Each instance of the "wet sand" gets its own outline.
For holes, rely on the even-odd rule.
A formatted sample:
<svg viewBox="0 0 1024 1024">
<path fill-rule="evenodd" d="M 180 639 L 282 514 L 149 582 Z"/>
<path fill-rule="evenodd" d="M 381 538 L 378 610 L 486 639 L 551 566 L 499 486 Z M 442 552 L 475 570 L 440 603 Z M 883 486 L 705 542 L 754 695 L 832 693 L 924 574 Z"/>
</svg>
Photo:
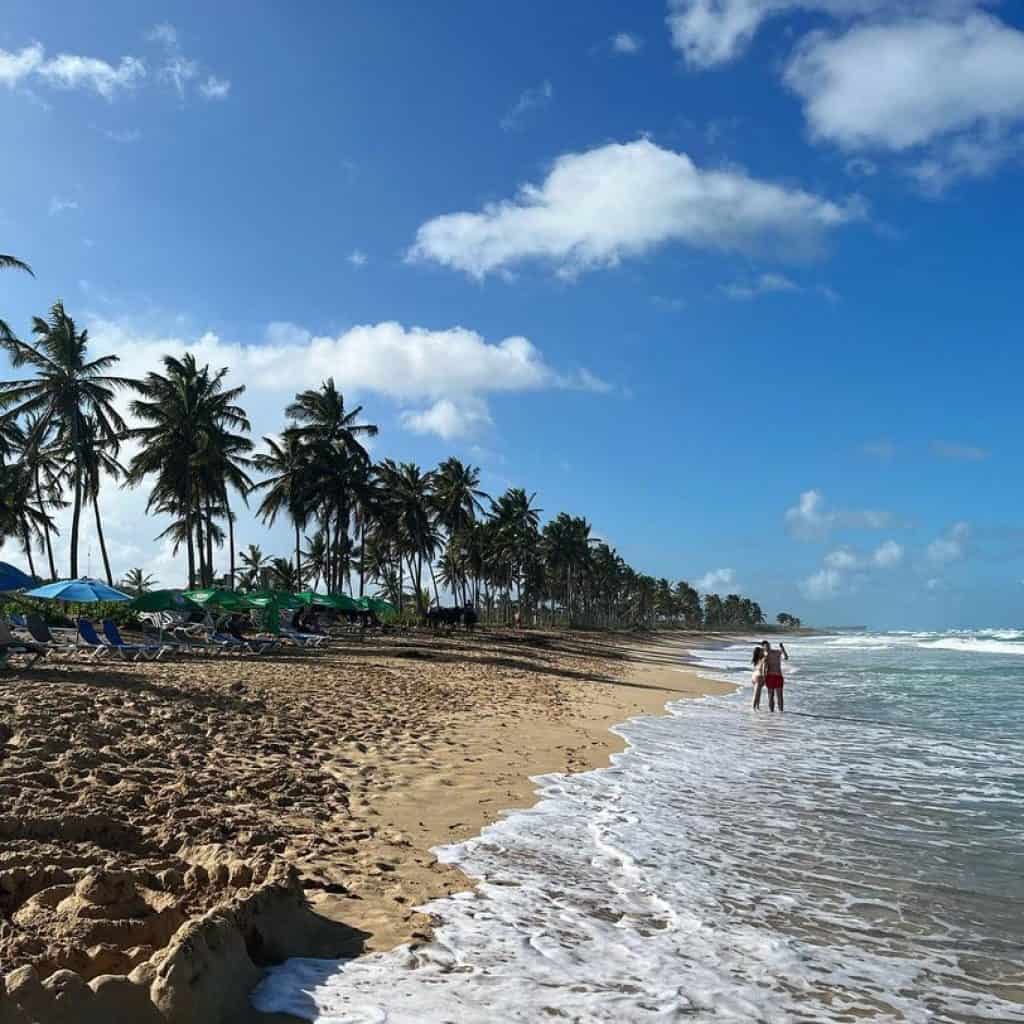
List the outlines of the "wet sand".
<svg viewBox="0 0 1024 1024">
<path fill-rule="evenodd" d="M 686 635 L 664 633 L 648 639 L 592 633 L 487 631 L 473 636 L 436 637 L 415 633 L 337 640 L 328 651 L 290 651 L 261 658 L 188 658 L 153 664 L 59 664 L 0 675 L 0 978 L 0 1020 L 56 1019 L 61 1006 L 84 1024 L 130 1008 L 137 1021 L 274 1020 L 245 1010 L 244 992 L 257 980 L 261 966 L 287 955 L 336 956 L 386 948 L 428 934 L 430 922 L 413 907 L 470 884 L 458 871 L 435 863 L 430 847 L 466 838 L 510 808 L 532 804 L 531 775 L 601 766 L 622 743 L 607 728 L 636 714 L 659 713 L 668 700 L 729 688 L 678 669 Z"/>
</svg>

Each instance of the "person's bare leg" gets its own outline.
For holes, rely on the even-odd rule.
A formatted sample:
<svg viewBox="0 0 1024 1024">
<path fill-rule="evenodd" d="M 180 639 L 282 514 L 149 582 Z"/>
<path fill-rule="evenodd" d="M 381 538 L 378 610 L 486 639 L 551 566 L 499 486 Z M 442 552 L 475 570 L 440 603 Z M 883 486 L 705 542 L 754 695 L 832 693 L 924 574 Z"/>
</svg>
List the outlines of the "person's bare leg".
<svg viewBox="0 0 1024 1024">
<path fill-rule="evenodd" d="M 762 693 L 763 685 L 762 683 L 757 683 L 755 687 L 753 702 L 753 710 L 759 710 Z"/>
<path fill-rule="evenodd" d="M 775 712 L 775 703 L 776 691 L 774 687 L 769 687 L 768 693 L 769 695 L 769 708 L 770 712 Z"/>
<path fill-rule="evenodd" d="M 784 710 L 783 689 L 779 688 L 778 693 L 778 709 L 781 714 Z"/>
</svg>

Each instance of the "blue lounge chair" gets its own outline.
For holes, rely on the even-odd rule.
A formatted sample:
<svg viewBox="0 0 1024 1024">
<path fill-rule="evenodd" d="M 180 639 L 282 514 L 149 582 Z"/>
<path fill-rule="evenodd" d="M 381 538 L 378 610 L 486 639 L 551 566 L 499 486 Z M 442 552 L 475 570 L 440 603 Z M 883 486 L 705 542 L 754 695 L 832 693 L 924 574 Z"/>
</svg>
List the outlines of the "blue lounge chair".
<svg viewBox="0 0 1024 1024">
<path fill-rule="evenodd" d="M 126 642 L 121 636 L 116 624 L 111 620 L 103 620 L 102 624 L 104 633 L 107 643 L 123 657 L 131 654 L 135 655 L 132 660 L 139 660 L 144 657 L 153 660 L 158 660 L 169 650 L 165 645 L 157 644 L 135 644 Z"/>
<path fill-rule="evenodd" d="M 78 640 L 77 649 L 90 651 L 93 660 L 97 660 L 103 657 L 111 648 L 108 644 L 101 640 L 97 634 L 94 626 L 90 620 L 80 618 L 75 621 L 78 629 Z"/>
</svg>

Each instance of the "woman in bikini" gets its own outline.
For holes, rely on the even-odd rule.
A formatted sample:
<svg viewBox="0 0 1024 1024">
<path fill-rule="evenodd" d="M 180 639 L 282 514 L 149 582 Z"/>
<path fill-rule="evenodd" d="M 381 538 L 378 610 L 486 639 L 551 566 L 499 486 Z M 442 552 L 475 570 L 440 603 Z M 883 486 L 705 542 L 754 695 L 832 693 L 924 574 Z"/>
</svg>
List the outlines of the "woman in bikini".
<svg viewBox="0 0 1024 1024">
<path fill-rule="evenodd" d="M 759 710 L 762 691 L 765 683 L 765 674 L 766 664 L 764 647 L 759 644 L 753 650 L 752 660 L 753 668 L 751 682 L 754 687 L 753 710 Z"/>
</svg>

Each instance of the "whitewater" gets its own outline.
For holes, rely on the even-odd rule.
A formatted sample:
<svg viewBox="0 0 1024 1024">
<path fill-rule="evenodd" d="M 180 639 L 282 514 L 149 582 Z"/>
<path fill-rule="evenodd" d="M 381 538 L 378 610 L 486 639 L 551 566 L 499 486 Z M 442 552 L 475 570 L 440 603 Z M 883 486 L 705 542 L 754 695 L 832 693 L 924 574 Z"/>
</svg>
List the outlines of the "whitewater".
<svg viewBox="0 0 1024 1024">
<path fill-rule="evenodd" d="M 779 1021 L 1024 1022 L 1024 631 L 984 630 L 968 633 L 856 634 L 795 639 L 789 647 L 785 716 L 750 711 L 749 643 L 693 653 L 700 672 L 742 684 L 733 695 L 672 703 L 664 716 L 635 719 L 616 729 L 629 743 L 606 770 L 539 777 L 537 806 L 511 815 L 473 839 L 437 852 L 479 882 L 474 890 L 427 905 L 439 924 L 431 942 L 346 961 L 293 960 L 272 970 L 252 998 L 256 1008 L 329 1024 L 527 1021 Z"/>
</svg>

